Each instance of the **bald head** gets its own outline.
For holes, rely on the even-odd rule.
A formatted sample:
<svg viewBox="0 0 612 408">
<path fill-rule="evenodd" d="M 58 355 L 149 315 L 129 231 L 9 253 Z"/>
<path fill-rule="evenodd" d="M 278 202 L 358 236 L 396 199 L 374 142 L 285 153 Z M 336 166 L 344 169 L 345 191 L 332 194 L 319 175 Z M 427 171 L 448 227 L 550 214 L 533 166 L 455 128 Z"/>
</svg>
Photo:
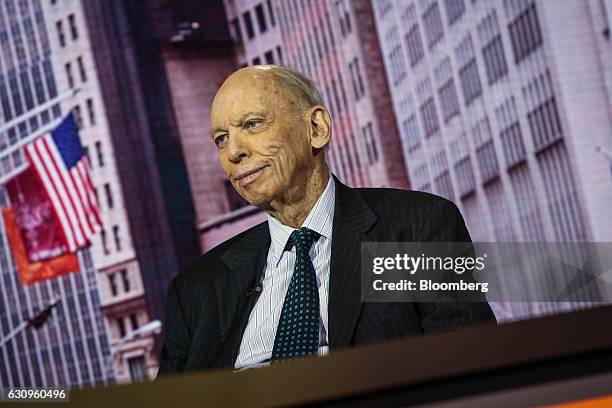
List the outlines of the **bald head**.
<svg viewBox="0 0 612 408">
<path fill-rule="evenodd" d="M 236 71 L 225 80 L 217 95 L 221 94 L 225 90 L 237 86 L 240 88 L 255 86 L 255 89 L 260 89 L 263 93 L 272 92 L 284 96 L 291 105 L 296 107 L 300 114 L 312 107 L 317 105 L 324 106 L 321 96 L 314 82 L 296 70 L 287 67 L 272 65 L 258 65 L 245 67 Z"/>
</svg>

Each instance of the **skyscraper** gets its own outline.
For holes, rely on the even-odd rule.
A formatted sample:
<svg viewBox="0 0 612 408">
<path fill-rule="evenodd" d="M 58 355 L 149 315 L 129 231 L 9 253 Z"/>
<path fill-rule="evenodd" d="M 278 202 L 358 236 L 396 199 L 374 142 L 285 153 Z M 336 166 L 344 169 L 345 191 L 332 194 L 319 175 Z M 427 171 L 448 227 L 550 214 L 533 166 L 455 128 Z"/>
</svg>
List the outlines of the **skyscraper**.
<svg viewBox="0 0 612 408">
<path fill-rule="evenodd" d="M 164 301 L 169 279 L 196 259 L 199 253 L 192 197 L 164 67 L 160 40 L 166 41 L 179 31 L 182 14 L 206 16 L 208 2 L 203 1 L 175 3 L 156 1 L 138 4 L 126 1 L 106 2 L 88 2 L 63 0 L 19 2 L 2 2 L 4 20 L 0 30 L 2 53 L 0 64 L 7 64 L 0 79 L 0 102 L 6 122 L 27 111 L 33 114 L 27 120 L 7 127 L 3 134 L 2 171 L 7 177 L 25 161 L 17 146 L 23 137 L 32 137 L 55 126 L 62 115 L 72 111 L 78 119 L 81 139 L 88 155 L 105 229 L 94 239 L 91 249 L 82 253 L 83 272 L 25 290 L 19 288 L 11 262 L 1 264 L 7 280 L 2 289 L 3 306 L 0 312 L 7 320 L 2 322 L 2 334 L 6 333 L 24 317 L 43 307 L 57 285 L 67 285 L 62 291 L 59 311 L 61 318 L 55 336 L 73 347 L 72 353 L 64 357 L 68 350 L 53 354 L 59 360 L 33 381 L 19 381 L 34 362 L 26 364 L 15 358 L 3 358 L 3 385 L 77 385 L 99 382 L 109 377 L 121 382 L 155 376 L 159 346 L 152 334 L 133 336 L 142 326 L 156 319 L 163 319 Z M 25 334 L 13 340 L 26 360 L 28 349 L 44 363 L 45 350 L 35 346 L 27 348 Z M 101 345 L 90 343 L 100 349 L 99 358 L 76 344 L 99 332 Z M 57 101 L 41 109 L 36 107 L 59 95 Z M 28 300 L 37 290 L 41 288 L 41 299 Z M 82 287 L 88 288 L 91 301 L 80 293 Z M 2 353 L 18 355 L 14 349 L 3 348 Z M 90 303 L 71 303 L 72 296 Z M 52 370 L 68 370 L 63 378 Z M 4 256 L 11 256 L 4 238 Z"/>
<path fill-rule="evenodd" d="M 612 238 L 612 192 L 606 160 L 595 152 L 597 146 L 610 146 L 612 130 L 609 12 L 604 2 L 505 0 L 501 1 L 433 0 L 403 1 L 373 0 L 377 28 L 393 98 L 393 107 L 399 123 L 406 165 L 415 189 L 433 192 L 449 198 L 461 208 L 474 241 L 557 241 L 561 242 L 592 241 L 609 242 Z M 507 310 L 508 314 L 551 312 L 560 305 L 534 304 L 531 310 Z"/>
<path fill-rule="evenodd" d="M 5 231 L 3 224 L 0 235 L 0 334 L 3 339 L 23 322 L 47 306 L 56 294 L 60 300 L 48 321 L 38 330 L 27 327 L 0 347 L 0 388 L 19 387 L 79 386 L 113 381 L 114 376 L 107 365 L 110 353 L 107 331 L 102 316 L 96 275 L 90 250 L 79 251 L 80 272 L 24 287 L 18 281 Z M 3 183 L 25 165 L 25 157 L 20 147 L 33 135 L 51 129 L 67 111 L 62 108 L 62 86 L 54 69 L 56 59 L 41 0 L 9 1 L 0 2 L 0 140 L 1 179 Z M 3 191 L 1 197 L 2 205 L 7 205 L 7 197 Z"/>
</svg>

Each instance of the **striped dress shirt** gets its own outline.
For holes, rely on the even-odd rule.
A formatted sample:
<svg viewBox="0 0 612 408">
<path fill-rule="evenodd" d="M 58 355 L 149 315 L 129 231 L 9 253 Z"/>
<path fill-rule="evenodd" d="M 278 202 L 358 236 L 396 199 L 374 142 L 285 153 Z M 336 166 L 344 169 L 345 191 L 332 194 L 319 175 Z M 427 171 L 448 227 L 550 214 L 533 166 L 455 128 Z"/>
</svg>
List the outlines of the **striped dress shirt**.
<svg viewBox="0 0 612 408">
<path fill-rule="evenodd" d="M 269 364 L 273 349 L 276 332 L 286 293 L 290 283 L 296 259 L 296 248 L 286 251 L 284 249 L 294 228 L 284 225 L 280 221 L 268 214 L 268 223 L 271 241 L 262 282 L 262 291 L 250 314 L 248 323 L 243 335 L 238 356 L 234 365 L 234 369 L 250 368 Z M 328 351 L 328 301 L 332 235 L 335 200 L 335 183 L 330 174 L 327 186 L 304 221 L 301 227 L 307 227 L 321 235 L 309 251 L 316 273 L 319 292 L 320 310 L 320 319 L 319 356 L 326 355 Z"/>
</svg>

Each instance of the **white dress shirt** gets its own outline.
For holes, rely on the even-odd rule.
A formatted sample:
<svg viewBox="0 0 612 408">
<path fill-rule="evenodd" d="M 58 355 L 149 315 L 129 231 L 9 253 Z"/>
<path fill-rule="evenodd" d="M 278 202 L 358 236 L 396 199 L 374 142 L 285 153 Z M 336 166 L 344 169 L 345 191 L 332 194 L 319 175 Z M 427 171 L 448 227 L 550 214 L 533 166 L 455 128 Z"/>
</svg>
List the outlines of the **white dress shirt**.
<svg viewBox="0 0 612 408">
<path fill-rule="evenodd" d="M 243 335 L 238 356 L 234 365 L 235 369 L 249 368 L 269 364 L 273 349 L 276 332 L 286 293 L 290 283 L 296 259 L 295 245 L 290 251 L 283 251 L 291 234 L 295 229 L 285 225 L 275 218 L 268 214 L 268 219 L 271 241 L 262 282 L 262 291 L 250 315 L 249 320 Z M 332 231 L 335 203 L 335 183 L 331 174 L 327 186 L 309 213 L 302 225 L 320 234 L 319 238 L 311 248 L 309 253 L 316 272 L 319 292 L 320 312 L 320 334 L 318 356 L 328 354 L 328 302 Z"/>
</svg>

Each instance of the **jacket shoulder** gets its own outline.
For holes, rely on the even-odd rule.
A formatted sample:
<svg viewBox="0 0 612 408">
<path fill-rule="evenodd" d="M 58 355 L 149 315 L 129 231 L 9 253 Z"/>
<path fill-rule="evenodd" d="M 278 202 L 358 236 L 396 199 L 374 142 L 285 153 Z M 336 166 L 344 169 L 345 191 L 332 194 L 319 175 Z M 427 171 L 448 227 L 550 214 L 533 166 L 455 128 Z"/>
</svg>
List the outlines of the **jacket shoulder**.
<svg viewBox="0 0 612 408">
<path fill-rule="evenodd" d="M 268 228 L 267 220 L 246 230 L 223 242 L 211 249 L 200 255 L 198 259 L 188 267 L 176 275 L 173 279 L 178 286 L 188 285 L 195 279 L 209 280 L 215 277 L 220 265 L 222 255 L 227 250 L 241 240 L 249 235 Z"/>
<path fill-rule="evenodd" d="M 401 206 L 405 208 L 417 211 L 422 209 L 430 211 L 441 210 L 445 210 L 458 211 L 456 205 L 448 199 L 431 193 L 420 191 L 391 188 L 358 188 L 356 189 L 366 201 L 373 209 L 377 209 L 392 206 Z"/>
</svg>

